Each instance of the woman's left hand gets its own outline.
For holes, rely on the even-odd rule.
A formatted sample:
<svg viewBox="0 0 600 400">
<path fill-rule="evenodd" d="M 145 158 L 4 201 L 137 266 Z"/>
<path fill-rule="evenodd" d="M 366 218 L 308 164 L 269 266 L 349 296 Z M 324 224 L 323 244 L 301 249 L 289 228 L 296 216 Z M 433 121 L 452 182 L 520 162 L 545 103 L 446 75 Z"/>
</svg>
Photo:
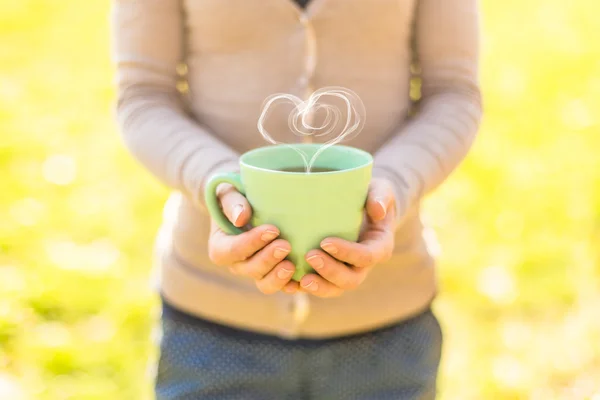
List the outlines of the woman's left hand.
<svg viewBox="0 0 600 400">
<path fill-rule="evenodd" d="M 306 254 L 306 261 L 314 268 L 317 273 L 308 274 L 303 277 L 300 282 L 301 289 L 316 296 L 326 298 L 340 296 L 344 291 L 354 289 L 363 282 L 372 268 L 377 264 L 388 260 L 391 256 L 394 245 L 395 205 L 395 198 L 392 186 L 386 179 L 374 178 L 371 183 L 366 204 L 366 222 L 357 243 L 348 241 L 338 238 L 326 238 L 321 243 L 322 250 L 313 250 Z"/>
</svg>

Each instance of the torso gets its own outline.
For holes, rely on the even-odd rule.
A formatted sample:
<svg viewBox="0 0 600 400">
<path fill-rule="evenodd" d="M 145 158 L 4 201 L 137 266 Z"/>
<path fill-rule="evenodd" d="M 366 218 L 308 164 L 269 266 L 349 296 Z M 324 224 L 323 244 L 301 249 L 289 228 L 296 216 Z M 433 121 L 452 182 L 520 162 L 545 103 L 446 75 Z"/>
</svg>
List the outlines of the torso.
<svg viewBox="0 0 600 400">
<path fill-rule="evenodd" d="M 403 121 L 410 105 L 409 92 L 410 39 L 414 0 L 379 0 L 375 2 L 360 0 L 311 0 L 304 11 L 291 0 L 260 0 L 250 4 L 245 0 L 184 0 L 188 25 L 187 51 L 190 91 L 189 102 L 196 118 L 230 146 L 241 152 L 266 144 L 257 131 L 256 124 L 263 101 L 269 94 L 281 92 L 304 96 L 312 90 L 326 86 L 343 86 L 356 91 L 366 105 L 367 121 L 363 132 L 351 144 L 369 151 L 375 151 Z M 295 141 L 287 129 L 287 114 L 282 110 L 273 114 L 270 124 L 271 131 L 279 132 L 281 141 Z M 314 48 L 313 62 L 308 58 Z"/>
<path fill-rule="evenodd" d="M 291 0 L 184 0 L 187 32 L 186 48 L 189 88 L 187 99 L 194 118 L 216 136 L 239 153 L 267 144 L 258 132 L 256 125 L 264 99 L 274 93 L 289 93 L 304 97 L 312 90 L 326 86 L 342 86 L 354 90 L 362 99 L 366 108 L 366 123 L 362 133 L 347 144 L 374 152 L 396 132 L 405 120 L 410 106 L 409 92 L 411 53 L 410 47 L 411 25 L 415 0 L 311 0 L 304 10 Z M 360 288 L 337 299 L 310 299 L 312 311 L 303 325 L 295 325 L 292 298 L 284 294 L 267 297 L 259 293 L 252 282 L 233 276 L 225 269 L 213 266 L 208 256 L 207 245 L 210 221 L 208 215 L 184 197 L 177 197 L 173 203 L 175 221 L 166 221 L 168 253 L 162 257 L 163 293 L 172 303 L 185 310 L 229 325 L 273 333 L 288 331 L 301 336 L 330 336 L 369 329 L 399 320 L 426 307 L 434 295 L 435 283 L 432 262 L 421 236 L 422 227 L 416 210 L 410 211 L 402 228 L 397 231 L 395 252 L 389 263 L 378 266 Z M 298 139 L 288 132 L 287 111 L 274 112 L 268 127 L 281 141 L 292 142 Z"/>
</svg>

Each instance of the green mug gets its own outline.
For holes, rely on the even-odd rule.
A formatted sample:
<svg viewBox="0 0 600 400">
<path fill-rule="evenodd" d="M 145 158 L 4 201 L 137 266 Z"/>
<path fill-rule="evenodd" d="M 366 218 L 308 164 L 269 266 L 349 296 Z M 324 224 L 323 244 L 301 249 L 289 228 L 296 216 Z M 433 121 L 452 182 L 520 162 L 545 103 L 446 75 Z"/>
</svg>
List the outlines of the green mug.
<svg viewBox="0 0 600 400">
<path fill-rule="evenodd" d="M 240 173 L 222 173 L 212 176 L 206 185 L 205 198 L 208 210 L 211 216 L 224 232 L 233 235 L 243 233 L 241 229 L 234 226 L 222 212 L 216 194 L 216 187 L 222 183 L 229 183 L 245 196 L 252 207 L 253 213 L 251 222 L 253 226 L 272 224 L 280 230 L 280 237 L 291 243 L 291 251 L 287 258 L 297 267 L 293 279 L 297 281 L 313 270 L 305 260 L 306 252 L 320 247 L 320 242 L 327 237 L 338 237 L 350 241 L 357 241 L 363 219 L 363 212 L 370 182 L 373 159 L 369 153 L 352 147 L 336 145 L 327 148 L 318 155 L 311 170 L 329 172 L 289 172 L 294 169 L 304 170 L 304 160 L 297 150 L 304 153 L 308 161 L 322 145 L 316 144 L 298 144 L 296 145 L 277 145 L 255 149 L 242 155 L 240 159 Z"/>
</svg>

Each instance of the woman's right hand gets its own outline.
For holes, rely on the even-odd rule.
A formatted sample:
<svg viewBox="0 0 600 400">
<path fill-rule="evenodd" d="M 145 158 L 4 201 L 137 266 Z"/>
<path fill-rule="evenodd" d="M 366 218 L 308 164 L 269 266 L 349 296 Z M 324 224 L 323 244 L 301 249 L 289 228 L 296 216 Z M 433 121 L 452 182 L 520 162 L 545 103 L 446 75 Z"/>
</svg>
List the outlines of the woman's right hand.
<svg viewBox="0 0 600 400">
<path fill-rule="evenodd" d="M 289 260 L 284 260 L 291 250 L 290 243 L 282 239 L 277 239 L 280 233 L 274 225 L 264 225 L 253 228 L 239 235 L 229 235 L 219 228 L 213 219 L 211 223 L 211 233 L 208 244 L 210 260 L 218 266 L 228 266 L 231 272 L 237 275 L 245 276 L 254 280 L 258 289 L 265 294 L 272 294 L 281 290 L 287 293 L 295 293 L 298 289 L 298 283 L 291 280 L 296 268 Z M 245 197 L 229 184 L 220 184 L 217 189 L 217 194 L 222 210 L 232 224 L 238 227 L 245 226 L 250 220 L 252 212 L 251 208 Z"/>
</svg>

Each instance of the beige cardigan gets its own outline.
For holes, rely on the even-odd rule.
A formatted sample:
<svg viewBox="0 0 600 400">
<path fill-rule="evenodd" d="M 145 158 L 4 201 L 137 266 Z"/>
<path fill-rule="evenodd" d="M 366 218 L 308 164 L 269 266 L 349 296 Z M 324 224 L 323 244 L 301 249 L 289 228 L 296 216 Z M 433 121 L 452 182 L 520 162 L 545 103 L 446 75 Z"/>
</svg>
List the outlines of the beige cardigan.
<svg viewBox="0 0 600 400">
<path fill-rule="evenodd" d="M 374 329 L 406 318 L 428 307 L 436 292 L 434 264 L 423 239 L 419 211 L 420 199 L 446 179 L 466 155 L 476 134 L 482 112 L 478 79 L 478 0 L 313 0 L 305 11 L 289 0 L 114 0 L 112 19 L 118 90 L 118 118 L 125 142 L 135 157 L 160 180 L 175 190 L 168 204 L 157 248 L 162 293 L 172 305 L 200 317 L 231 326 L 287 337 L 331 337 Z M 250 280 L 231 275 L 228 270 L 212 265 L 207 255 L 208 216 L 202 202 L 203 185 L 213 172 L 237 169 L 238 154 L 266 144 L 255 128 L 264 98 L 273 93 L 284 92 L 302 96 L 316 88 L 335 85 L 355 90 L 365 103 L 367 118 L 363 132 L 347 144 L 374 153 L 374 174 L 392 180 L 397 195 L 398 223 L 394 255 L 388 263 L 376 266 L 362 286 L 335 299 L 319 299 L 308 295 L 292 296 L 281 293 L 270 296 L 261 294 Z M 422 81 L 422 100 L 411 117 L 410 83 L 412 60 L 419 64 L 412 70 Z M 269 130 L 287 133 L 287 114 L 274 113 Z M 177 90 L 186 84 L 189 90 Z"/>
</svg>

